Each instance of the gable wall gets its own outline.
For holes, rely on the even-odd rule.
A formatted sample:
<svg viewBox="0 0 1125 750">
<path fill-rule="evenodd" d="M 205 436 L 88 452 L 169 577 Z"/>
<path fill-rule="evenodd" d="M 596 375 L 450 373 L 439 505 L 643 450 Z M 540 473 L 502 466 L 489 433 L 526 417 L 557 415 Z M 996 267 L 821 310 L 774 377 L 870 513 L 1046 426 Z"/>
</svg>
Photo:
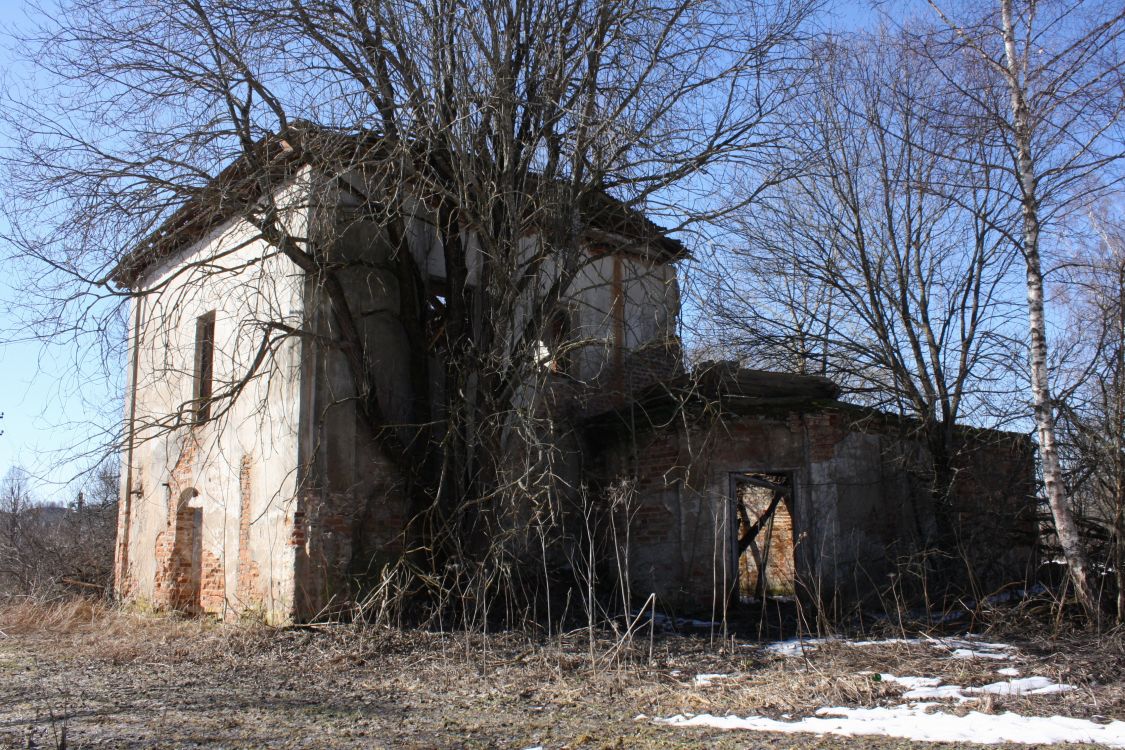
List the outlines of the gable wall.
<svg viewBox="0 0 1125 750">
<path fill-rule="evenodd" d="M 286 621 L 292 614 L 295 497 L 298 480 L 297 445 L 300 425 L 302 341 L 261 325 L 269 321 L 299 326 L 303 315 L 304 276 L 290 261 L 269 252 L 269 247 L 243 222 L 233 221 L 148 272 L 142 282 L 147 293 L 134 299 L 130 338 L 134 342 L 137 375 L 127 391 L 126 410 L 134 399 L 136 432 L 124 454 L 123 487 L 117 556 L 117 591 L 124 598 L 143 606 L 204 612 L 230 618 L 245 610 L 259 612 L 270 621 Z M 249 375 L 256 354 L 270 337 L 270 351 L 235 401 L 221 400 L 211 405 L 212 420 L 195 425 L 191 410 L 195 370 L 197 317 L 215 312 L 214 392 L 217 396 Z M 289 208 L 287 219 L 293 232 L 304 235 L 307 180 L 299 178 L 278 197 Z"/>
</svg>

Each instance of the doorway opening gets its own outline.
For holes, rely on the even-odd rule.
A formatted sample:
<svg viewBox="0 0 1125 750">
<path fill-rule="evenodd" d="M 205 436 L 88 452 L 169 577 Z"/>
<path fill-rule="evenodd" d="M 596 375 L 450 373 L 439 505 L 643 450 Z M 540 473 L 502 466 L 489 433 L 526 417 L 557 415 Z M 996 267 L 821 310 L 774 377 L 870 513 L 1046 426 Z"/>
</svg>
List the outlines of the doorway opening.
<svg viewBox="0 0 1125 750">
<path fill-rule="evenodd" d="M 176 516 L 174 552 L 174 608 L 183 613 L 197 616 L 201 611 L 202 557 L 203 531 L 203 510 L 199 501 L 198 492 L 193 488 L 182 491 Z"/>
<path fill-rule="evenodd" d="M 731 475 L 731 498 L 738 524 L 734 542 L 737 561 L 737 585 L 736 594 L 740 603 L 762 602 L 769 598 L 780 599 L 790 598 L 796 595 L 795 539 L 793 525 L 793 483 L 791 474 L 780 472 L 744 472 Z"/>
</svg>

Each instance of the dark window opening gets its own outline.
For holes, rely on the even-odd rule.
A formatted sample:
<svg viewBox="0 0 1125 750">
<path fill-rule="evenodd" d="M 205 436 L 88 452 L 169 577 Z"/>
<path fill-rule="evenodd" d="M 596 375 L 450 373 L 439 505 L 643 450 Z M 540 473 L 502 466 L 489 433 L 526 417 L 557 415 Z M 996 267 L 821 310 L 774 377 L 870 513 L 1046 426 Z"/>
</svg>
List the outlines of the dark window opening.
<svg viewBox="0 0 1125 750">
<path fill-rule="evenodd" d="M 215 335 L 215 312 L 211 311 L 199 317 L 196 322 L 195 361 L 193 384 L 193 400 L 194 422 L 199 423 L 210 420 L 213 389 L 214 343 Z"/>
<path fill-rule="evenodd" d="M 561 309 L 555 311 L 548 319 L 544 327 L 543 354 L 541 361 L 551 372 L 562 374 L 573 375 L 572 369 L 573 361 L 573 328 L 571 311 L 567 309 Z"/>
<path fill-rule="evenodd" d="M 427 350 L 432 351 L 439 351 L 444 349 L 446 345 L 446 327 L 447 299 L 443 282 L 432 282 L 430 291 L 425 302 L 425 328 L 427 339 Z"/>
</svg>

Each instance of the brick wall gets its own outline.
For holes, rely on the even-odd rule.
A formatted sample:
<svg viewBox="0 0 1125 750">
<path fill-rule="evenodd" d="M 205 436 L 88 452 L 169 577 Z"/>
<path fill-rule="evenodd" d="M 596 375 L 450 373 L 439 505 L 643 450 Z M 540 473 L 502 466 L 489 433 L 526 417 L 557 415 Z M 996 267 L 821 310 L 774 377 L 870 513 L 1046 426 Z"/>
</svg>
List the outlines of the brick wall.
<svg viewBox="0 0 1125 750">
<path fill-rule="evenodd" d="M 740 595 L 744 597 L 756 596 L 761 567 L 759 563 L 761 558 L 765 558 L 766 582 L 766 594 L 771 595 L 792 595 L 796 593 L 794 554 L 794 531 L 792 518 L 787 501 L 782 501 L 777 505 L 770 522 L 765 523 L 754 541 L 753 547 L 742 553 L 739 560 L 738 583 Z M 751 523 L 756 522 L 766 514 L 774 494 L 769 489 L 747 485 L 740 485 L 737 492 L 738 498 L 746 509 Z M 740 537 L 745 531 L 744 523 L 740 517 L 739 530 Z"/>
<path fill-rule="evenodd" d="M 196 541 L 194 521 L 197 509 L 189 507 L 188 503 L 194 495 L 194 465 L 200 446 L 194 431 L 189 431 L 185 436 L 179 456 L 170 473 L 167 489 L 166 528 L 157 535 L 154 553 L 158 564 L 154 586 L 153 603 L 154 607 L 193 612 L 199 611 L 200 579 L 201 573 L 193 557 Z"/>
<path fill-rule="evenodd" d="M 355 592 L 354 585 L 378 573 L 383 565 L 396 559 L 402 553 L 404 532 L 407 520 L 404 500 L 387 467 L 381 464 L 371 470 L 376 481 L 362 492 L 329 492 L 310 490 L 303 494 L 297 510 L 293 513 L 289 545 L 298 548 L 296 579 L 297 596 L 296 609 L 298 617 L 309 617 L 326 608 L 345 606 Z"/>
<path fill-rule="evenodd" d="M 200 603 L 200 610 L 205 613 L 219 615 L 225 614 L 226 594 L 226 579 L 225 568 L 222 558 L 214 554 L 207 546 L 206 540 L 202 540 L 201 558 L 201 575 L 199 599 Z"/>
<path fill-rule="evenodd" d="M 1018 579 L 1034 555 L 1034 527 L 1029 444 L 1022 437 L 980 432 L 988 439 L 967 442 L 951 508 L 936 505 L 922 467 L 928 461 L 925 449 L 897 422 L 842 407 L 810 410 L 763 410 L 712 420 L 696 412 L 686 421 L 674 419 L 630 434 L 624 426 L 613 438 L 600 437 L 598 473 L 603 483 L 632 478 L 636 488 L 630 555 L 635 573 L 633 592 L 655 591 L 666 600 L 710 608 L 724 585 L 734 586 L 740 572 L 734 567 L 732 477 L 741 472 L 780 472 L 793 477 L 793 501 L 775 521 L 774 551 L 768 578 L 790 577 L 789 565 L 808 587 L 849 600 L 866 598 L 887 582 L 897 563 L 936 543 L 929 530 L 951 522 L 960 532 L 944 554 L 952 559 L 958 544 L 968 544 L 974 581 L 967 580 L 964 561 L 943 570 L 953 586 L 989 585 Z M 625 418 L 621 424 L 645 424 Z"/>
</svg>

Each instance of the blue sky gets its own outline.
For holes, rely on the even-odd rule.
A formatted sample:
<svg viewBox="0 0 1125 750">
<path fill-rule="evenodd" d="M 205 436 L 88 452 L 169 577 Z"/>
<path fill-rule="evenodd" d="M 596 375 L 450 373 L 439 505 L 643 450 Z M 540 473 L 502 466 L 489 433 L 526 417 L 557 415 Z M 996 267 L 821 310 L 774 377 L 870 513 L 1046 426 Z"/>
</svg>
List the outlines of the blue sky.
<svg viewBox="0 0 1125 750">
<path fill-rule="evenodd" d="M 65 346 L 45 347 L 36 342 L 19 340 L 12 330 L 20 323 L 12 305 L 18 300 L 19 270 L 7 259 L 10 249 L 0 247 L 0 332 L 0 412 L 5 416 L 0 422 L 0 476 L 12 466 L 20 466 L 32 473 L 34 491 L 39 499 L 65 501 L 73 494 L 72 478 L 91 463 L 91 458 L 79 455 L 92 433 L 104 420 L 90 404 L 108 404 L 114 395 L 78 382 L 75 350 Z M 32 7 L 23 0 L 0 0 L 0 91 L 14 90 L 26 84 L 33 72 L 17 63 L 12 54 L 10 36 L 28 25 Z M 0 124 L 0 150 L 11 147 L 10 137 Z M 0 236 L 8 228 L 0 215 Z"/>
</svg>

